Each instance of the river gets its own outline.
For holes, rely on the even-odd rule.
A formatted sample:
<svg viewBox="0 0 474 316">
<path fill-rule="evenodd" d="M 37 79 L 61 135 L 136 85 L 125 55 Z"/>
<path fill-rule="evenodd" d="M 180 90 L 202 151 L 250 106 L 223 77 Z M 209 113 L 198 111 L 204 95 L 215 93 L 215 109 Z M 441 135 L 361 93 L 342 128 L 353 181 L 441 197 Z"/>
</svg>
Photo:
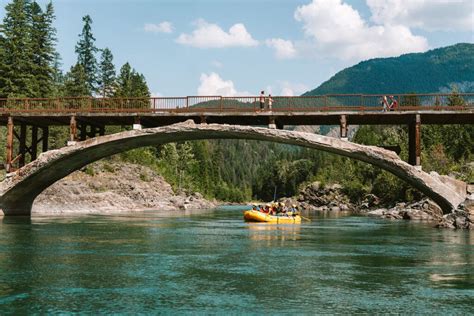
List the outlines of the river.
<svg viewBox="0 0 474 316">
<path fill-rule="evenodd" d="M 297 225 L 273 225 L 243 222 L 241 208 L 229 207 L 218 210 L 180 213 L 153 212 L 99 216 L 37 217 L 30 219 L 0 218 L 0 314 L 63 313 L 78 312 L 91 313 L 207 313 L 268 314 L 361 313 L 403 313 L 468 314 L 474 312 L 474 232 L 433 229 L 433 225 L 350 216 L 311 216 L 312 221 Z"/>
</svg>

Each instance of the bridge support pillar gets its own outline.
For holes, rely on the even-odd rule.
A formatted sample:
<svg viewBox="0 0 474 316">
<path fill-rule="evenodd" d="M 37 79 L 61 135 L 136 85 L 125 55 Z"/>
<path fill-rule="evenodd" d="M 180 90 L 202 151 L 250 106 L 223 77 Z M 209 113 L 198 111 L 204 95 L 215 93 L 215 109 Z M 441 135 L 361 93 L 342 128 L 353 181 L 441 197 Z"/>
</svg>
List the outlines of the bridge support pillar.
<svg viewBox="0 0 474 316">
<path fill-rule="evenodd" d="M 44 152 L 48 151 L 49 132 L 49 128 L 47 127 L 43 127 L 42 130 L 42 152 Z"/>
<path fill-rule="evenodd" d="M 75 116 L 71 116 L 70 121 L 70 138 L 68 142 L 68 145 L 74 145 L 77 139 L 77 123 L 76 118 Z"/>
<path fill-rule="evenodd" d="M 347 134 L 348 130 L 347 121 L 346 115 L 341 115 L 340 118 L 340 138 L 346 140 L 347 140 Z"/>
<path fill-rule="evenodd" d="M 413 118 L 408 127 L 409 133 L 409 155 L 408 162 L 412 165 L 421 167 L 421 119 L 419 114 L 416 114 Z"/>
<path fill-rule="evenodd" d="M 140 119 L 139 117 L 135 117 L 134 119 L 133 130 L 140 130 L 142 129 L 142 125 L 141 124 Z"/>
<path fill-rule="evenodd" d="M 275 117 L 270 117 L 269 120 L 269 128 L 272 129 L 276 129 L 276 122 Z"/>
<path fill-rule="evenodd" d="M 105 126 L 100 126 L 99 129 L 99 136 L 104 136 L 105 134 Z"/>
<path fill-rule="evenodd" d="M 39 143 L 38 136 L 38 127 L 36 126 L 32 126 L 32 130 L 31 143 L 30 151 L 31 161 L 33 161 L 37 159 L 37 155 L 38 141 Z"/>
<path fill-rule="evenodd" d="M 12 171 L 13 149 L 14 129 L 13 117 L 8 117 L 7 130 L 6 154 L 6 161 L 5 168 L 7 173 L 11 172 Z"/>
<path fill-rule="evenodd" d="M 20 125 L 19 143 L 19 150 L 18 163 L 20 168 L 24 166 L 25 164 L 26 148 L 27 128 L 26 124 L 22 123 Z"/>
</svg>

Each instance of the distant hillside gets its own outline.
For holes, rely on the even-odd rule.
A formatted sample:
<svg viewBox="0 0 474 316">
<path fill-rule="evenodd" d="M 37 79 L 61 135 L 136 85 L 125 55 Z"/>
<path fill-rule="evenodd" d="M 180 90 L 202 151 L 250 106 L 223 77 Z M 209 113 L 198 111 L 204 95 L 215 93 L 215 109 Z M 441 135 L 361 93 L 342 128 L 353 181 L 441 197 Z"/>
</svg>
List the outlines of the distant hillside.
<svg viewBox="0 0 474 316">
<path fill-rule="evenodd" d="M 443 91 L 451 91 L 450 85 L 455 84 L 462 92 L 474 92 L 474 44 L 462 43 L 421 53 L 408 54 L 393 58 L 379 58 L 365 61 L 341 71 L 315 89 L 303 95 L 313 95 L 347 93 L 364 93 L 368 94 L 389 93 L 408 93 L 412 92 L 423 93 Z"/>
</svg>

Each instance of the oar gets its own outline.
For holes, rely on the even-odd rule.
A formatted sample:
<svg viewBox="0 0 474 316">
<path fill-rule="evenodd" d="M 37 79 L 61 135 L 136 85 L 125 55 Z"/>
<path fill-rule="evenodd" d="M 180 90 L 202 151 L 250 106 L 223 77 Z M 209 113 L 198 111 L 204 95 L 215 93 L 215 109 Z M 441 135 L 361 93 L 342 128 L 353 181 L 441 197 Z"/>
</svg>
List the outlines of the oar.
<svg viewBox="0 0 474 316">
<path fill-rule="evenodd" d="M 307 218 L 308 217 L 304 217 L 301 215 L 299 215 L 301 218 L 311 222 L 311 219 Z"/>
</svg>

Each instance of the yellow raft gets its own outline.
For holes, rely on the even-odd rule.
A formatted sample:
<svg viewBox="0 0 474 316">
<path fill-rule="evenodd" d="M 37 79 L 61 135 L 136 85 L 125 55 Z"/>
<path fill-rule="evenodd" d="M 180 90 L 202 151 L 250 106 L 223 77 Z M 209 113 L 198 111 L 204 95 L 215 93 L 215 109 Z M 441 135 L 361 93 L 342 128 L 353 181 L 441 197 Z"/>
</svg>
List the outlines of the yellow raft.
<svg viewBox="0 0 474 316">
<path fill-rule="evenodd" d="M 301 217 L 298 215 L 283 215 L 279 216 L 271 215 L 258 211 L 254 210 L 249 210 L 244 212 L 244 220 L 251 222 L 263 222 L 279 224 L 297 224 L 301 223 Z"/>
</svg>

